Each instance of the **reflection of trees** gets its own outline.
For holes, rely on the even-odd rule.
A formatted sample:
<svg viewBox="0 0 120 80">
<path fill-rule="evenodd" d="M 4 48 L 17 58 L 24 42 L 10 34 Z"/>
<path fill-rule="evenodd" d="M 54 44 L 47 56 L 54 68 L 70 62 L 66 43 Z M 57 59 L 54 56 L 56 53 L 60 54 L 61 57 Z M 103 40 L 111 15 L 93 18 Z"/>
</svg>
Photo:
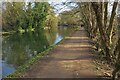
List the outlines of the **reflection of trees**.
<svg viewBox="0 0 120 80">
<path fill-rule="evenodd" d="M 68 35 L 73 31 L 74 31 L 73 27 L 60 27 L 58 31 L 59 35 L 62 35 L 64 37 Z"/>
<path fill-rule="evenodd" d="M 44 31 L 42 30 L 38 32 L 31 32 L 20 34 L 14 34 L 8 38 L 6 38 L 3 42 L 3 60 L 5 60 L 8 64 L 12 64 L 16 67 L 21 65 L 25 63 L 30 57 L 36 55 L 36 54 L 41 52 L 45 50 L 47 48 L 48 48 L 49 45 L 46 37 L 44 34 Z"/>
<path fill-rule="evenodd" d="M 57 28 L 52 28 L 49 30 L 46 29 L 46 31 L 42 30 L 35 32 L 26 32 L 22 34 L 18 33 L 20 34 L 16 33 L 12 35 L 7 38 L 4 38 L 3 43 L 3 58 L 2 56 L 3 60 L 5 60 L 8 64 L 12 64 L 16 67 L 17 67 L 25 63 L 28 59 L 32 57 L 38 53 L 39 53 L 43 51 L 55 42 L 57 37 L 56 36 L 58 33 L 60 37 L 61 35 L 62 37 L 70 33 L 72 29 L 68 28 L 62 28 L 58 30 Z"/>
<path fill-rule="evenodd" d="M 49 44 L 53 44 L 54 43 L 56 39 L 56 35 L 58 31 L 58 29 L 56 28 L 52 28 L 50 29 L 46 29 L 46 36 L 49 41 Z"/>
<path fill-rule="evenodd" d="M 53 44 L 57 39 L 57 34 L 62 37 L 64 37 L 71 33 L 71 31 L 75 30 L 72 28 L 74 27 L 60 27 L 59 29 L 55 27 L 54 27 L 50 29 L 46 29 L 46 36 L 49 41 L 49 44 Z"/>
</svg>

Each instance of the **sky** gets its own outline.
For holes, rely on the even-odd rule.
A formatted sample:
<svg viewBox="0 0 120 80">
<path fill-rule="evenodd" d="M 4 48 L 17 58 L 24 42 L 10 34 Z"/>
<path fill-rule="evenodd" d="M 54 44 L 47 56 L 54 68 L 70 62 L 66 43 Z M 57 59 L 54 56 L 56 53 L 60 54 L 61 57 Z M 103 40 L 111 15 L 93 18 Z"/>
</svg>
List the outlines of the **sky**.
<svg viewBox="0 0 120 80">
<path fill-rule="evenodd" d="M 70 0 L 53 0 L 55 1 L 52 0 L 47 1 L 53 6 L 54 6 L 55 10 L 55 13 L 58 14 L 64 11 L 68 11 L 72 9 L 68 6 L 62 4 L 62 2 L 70 2 Z M 76 5 L 77 4 L 73 3 L 69 5 L 75 7 Z"/>
<path fill-rule="evenodd" d="M 49 2 L 50 4 L 55 5 L 54 7 L 57 9 L 55 12 L 56 12 L 56 14 L 58 14 L 64 11 L 68 11 L 71 10 L 71 8 L 67 6 L 60 5 L 62 2 L 66 2 L 66 1 L 69 2 L 69 1 L 73 1 L 73 0 L 49 0 Z M 108 14 L 111 15 L 111 12 L 112 12 L 112 5 L 113 5 L 114 0 L 106 0 L 109 1 L 110 4 L 108 5 Z M 90 0 L 81 0 L 81 1 L 90 1 Z M 71 4 L 72 6 L 77 6 L 75 4 Z M 80 0 L 74 0 L 74 1 L 80 1 Z M 55 4 L 59 4 L 59 5 L 55 5 Z M 118 0 L 120 2 L 120 0 Z M 94 1 L 94 0 L 93 1 Z M 58 10 L 58 11 L 57 11 Z"/>
</svg>

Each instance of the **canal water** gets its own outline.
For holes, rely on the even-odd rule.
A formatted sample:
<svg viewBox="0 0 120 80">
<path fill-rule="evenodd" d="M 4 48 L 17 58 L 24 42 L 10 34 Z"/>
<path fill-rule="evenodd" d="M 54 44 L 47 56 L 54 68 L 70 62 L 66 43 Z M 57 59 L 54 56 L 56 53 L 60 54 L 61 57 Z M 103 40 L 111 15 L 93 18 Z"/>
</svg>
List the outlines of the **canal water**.
<svg viewBox="0 0 120 80">
<path fill-rule="evenodd" d="M 62 38 L 70 34 L 73 29 L 72 27 L 62 27 L 58 29 L 57 28 L 48 30 L 50 29 L 48 29 L 39 31 L 40 32 L 33 32 L 19 33 L 15 33 L 11 35 L 7 36 L 3 36 L 2 43 L 2 59 L 0 65 L 2 64 L 2 77 L 5 77 L 10 74 L 16 71 L 19 66 L 21 66 L 31 58 L 36 55 L 40 53 L 41 52 L 45 51 L 49 46 L 54 45 L 60 41 L 61 41 Z"/>
</svg>

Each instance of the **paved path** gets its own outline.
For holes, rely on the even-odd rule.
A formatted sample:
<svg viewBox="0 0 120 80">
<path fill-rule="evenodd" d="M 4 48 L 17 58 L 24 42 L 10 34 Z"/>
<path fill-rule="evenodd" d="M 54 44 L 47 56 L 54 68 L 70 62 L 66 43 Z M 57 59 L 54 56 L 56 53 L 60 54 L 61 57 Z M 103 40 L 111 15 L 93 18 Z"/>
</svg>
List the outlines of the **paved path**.
<svg viewBox="0 0 120 80">
<path fill-rule="evenodd" d="M 92 55 L 92 50 L 90 42 L 90 40 L 87 35 L 86 31 L 83 29 L 75 31 L 71 37 L 66 37 L 66 39 L 60 44 L 55 48 L 49 52 L 49 55 L 48 55 L 33 65 L 23 76 L 25 77 L 42 78 L 83 78 L 83 77 L 87 78 L 93 77 L 100 76 L 98 70 L 97 72 L 96 67 L 93 61 L 95 58 L 93 54 Z"/>
</svg>

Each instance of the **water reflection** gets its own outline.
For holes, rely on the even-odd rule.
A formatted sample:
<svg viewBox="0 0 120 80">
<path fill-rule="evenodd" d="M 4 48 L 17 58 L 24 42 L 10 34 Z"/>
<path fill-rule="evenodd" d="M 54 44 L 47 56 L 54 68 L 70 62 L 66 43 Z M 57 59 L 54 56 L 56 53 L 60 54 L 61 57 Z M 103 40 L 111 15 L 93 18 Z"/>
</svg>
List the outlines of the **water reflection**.
<svg viewBox="0 0 120 80">
<path fill-rule="evenodd" d="M 32 57 L 45 50 L 51 45 L 53 45 L 57 43 L 66 35 L 68 35 L 68 34 L 72 29 L 63 28 L 61 29 L 54 29 L 46 30 L 42 30 L 38 32 L 34 32 L 20 33 L 16 33 L 12 35 L 5 37 L 3 35 L 2 48 L 2 63 L 3 77 L 8 75 L 13 72 L 20 66 L 22 65 Z"/>
<path fill-rule="evenodd" d="M 11 72 L 12 74 L 15 70 L 15 69 L 12 65 L 8 64 L 6 64 L 3 60 L 2 63 L 2 68 L 3 66 L 2 71 L 2 77 L 4 77 L 10 74 Z"/>
<path fill-rule="evenodd" d="M 56 35 L 56 39 L 53 44 L 55 44 L 59 42 L 61 40 L 62 40 L 63 37 L 61 36 L 57 33 Z"/>
<path fill-rule="evenodd" d="M 2 61 L 3 59 L 6 63 L 7 61 L 7 64 L 11 64 L 16 68 L 21 65 L 25 63 L 25 61 L 26 61 L 31 57 L 37 54 L 38 53 L 42 52 L 43 51 L 47 48 L 48 48 L 49 44 L 47 38 L 46 40 L 46 36 L 45 36 L 43 31 L 39 31 L 41 32 L 30 32 L 21 34 L 17 33 L 14 34 L 10 36 L 3 41 L 3 50 Z"/>
</svg>

